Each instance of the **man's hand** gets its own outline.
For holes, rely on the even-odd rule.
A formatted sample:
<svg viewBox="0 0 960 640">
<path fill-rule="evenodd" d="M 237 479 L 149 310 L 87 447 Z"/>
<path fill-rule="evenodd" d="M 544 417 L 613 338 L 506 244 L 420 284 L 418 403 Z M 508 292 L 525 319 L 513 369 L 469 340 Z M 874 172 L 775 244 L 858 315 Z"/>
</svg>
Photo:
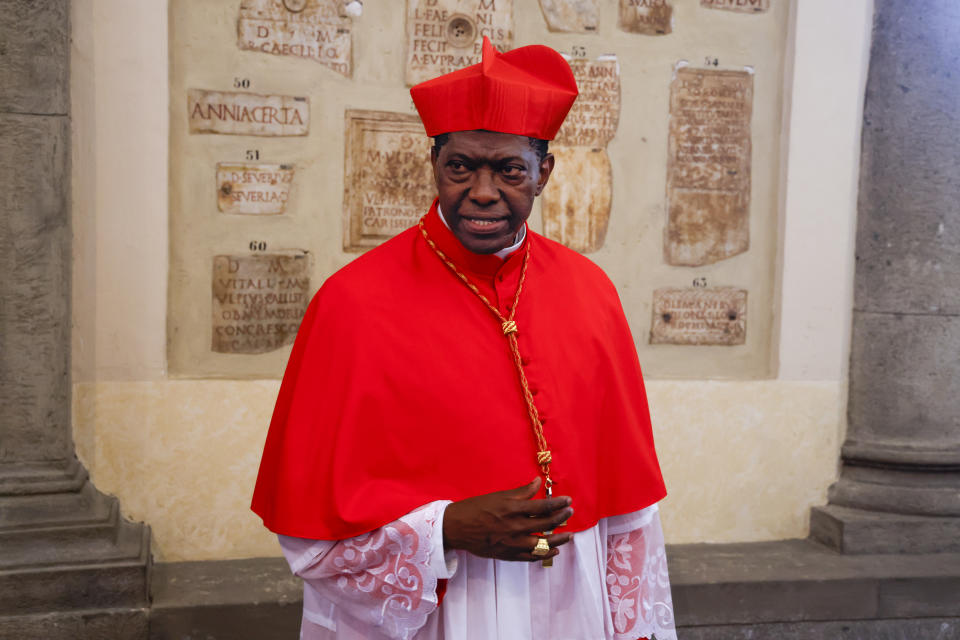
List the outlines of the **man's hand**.
<svg viewBox="0 0 960 640">
<path fill-rule="evenodd" d="M 551 549 L 546 556 L 533 556 L 532 551 L 537 543 L 535 533 L 553 530 L 572 516 L 571 498 L 564 496 L 547 499 L 532 500 L 541 486 L 540 477 L 520 488 L 471 497 L 448 505 L 444 513 L 443 524 L 444 545 L 446 550 L 463 549 L 477 556 L 516 561 L 534 561 L 556 556 L 560 551 L 555 548 L 572 540 L 572 533 L 562 533 L 546 536 Z"/>
</svg>

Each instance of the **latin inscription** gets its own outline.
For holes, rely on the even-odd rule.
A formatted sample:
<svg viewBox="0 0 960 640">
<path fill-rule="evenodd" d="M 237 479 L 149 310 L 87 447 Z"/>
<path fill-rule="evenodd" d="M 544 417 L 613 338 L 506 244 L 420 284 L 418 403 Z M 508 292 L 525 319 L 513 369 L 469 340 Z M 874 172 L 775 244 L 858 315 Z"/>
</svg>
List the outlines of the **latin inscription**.
<svg viewBox="0 0 960 640">
<path fill-rule="evenodd" d="M 616 133 L 620 110 L 620 69 L 616 57 L 608 55 L 595 60 L 577 59 L 569 61 L 580 91 L 579 95 L 551 147 L 556 160 L 554 172 L 542 196 L 542 211 L 545 235 L 583 254 L 595 251 L 603 246 L 611 212 L 612 196 L 612 171 L 606 147 Z"/>
<path fill-rule="evenodd" d="M 424 134 L 422 123 L 417 116 L 382 111 L 346 110 L 347 139 L 345 165 L 344 221 L 345 225 L 344 248 L 348 250 L 361 250 L 374 246 L 413 225 L 426 213 L 436 194 L 432 169 L 429 161 L 431 142 Z"/>
<path fill-rule="evenodd" d="M 256 163 L 238 164 L 218 163 L 216 172 L 218 210 L 225 213 L 265 215 L 284 213 L 287 204 L 294 175 L 294 165 Z"/>
<path fill-rule="evenodd" d="M 540 0 L 540 6 L 549 30 L 555 32 L 590 33 L 596 32 L 599 20 L 598 0 Z"/>
<path fill-rule="evenodd" d="M 568 61 L 573 72 L 579 89 L 579 94 L 556 137 L 554 143 L 559 145 L 604 148 L 614 136 L 618 126 L 620 110 L 620 73 L 619 64 L 615 56 L 602 56 L 596 60 L 576 59 Z"/>
<path fill-rule="evenodd" d="M 309 259 L 306 253 L 294 254 L 266 254 L 235 256 L 225 255 L 215 256 L 213 261 L 212 306 L 212 351 L 222 353 L 258 354 L 272 351 L 293 342 L 309 301 Z"/>
<path fill-rule="evenodd" d="M 409 86 L 461 68 L 480 62 L 483 36 L 487 36 L 499 51 L 504 52 L 512 48 L 513 36 L 513 0 L 407 0 L 407 38 L 406 81 Z"/>
<path fill-rule="evenodd" d="M 671 33 L 673 25 L 673 8 L 668 0 L 620 0 L 619 11 L 619 27 L 622 31 L 647 35 L 662 35 Z"/>
<path fill-rule="evenodd" d="M 262 136 L 298 136 L 307 134 L 309 127 L 309 100 L 305 97 L 297 97 L 236 92 L 224 92 L 189 89 L 187 103 L 189 127 L 190 133 L 207 133 Z"/>
<path fill-rule="evenodd" d="M 746 71 L 727 71 L 680 67 L 671 85 L 667 199 L 668 221 L 665 239 L 665 257 L 668 264 L 694 266 L 709 264 L 743 253 L 749 248 L 749 215 L 751 176 L 751 122 L 753 91 L 753 74 Z"/>
<path fill-rule="evenodd" d="M 651 344 L 701 345 L 739 345 L 745 343 L 746 331 L 746 312 L 747 290 L 730 287 L 718 287 L 713 289 L 693 288 L 664 288 L 656 290 L 653 297 L 653 315 L 649 340 Z"/>
<path fill-rule="evenodd" d="M 701 6 L 714 9 L 721 9 L 746 13 L 755 13 L 764 12 L 769 9 L 769 0 L 700 0 Z"/>
<path fill-rule="evenodd" d="M 352 20 L 345 13 L 342 0 L 241 0 L 237 29 L 237 42 L 240 49 L 251 50 L 277 55 L 299 57 L 316 61 L 346 76 L 351 76 L 351 42 Z"/>
</svg>

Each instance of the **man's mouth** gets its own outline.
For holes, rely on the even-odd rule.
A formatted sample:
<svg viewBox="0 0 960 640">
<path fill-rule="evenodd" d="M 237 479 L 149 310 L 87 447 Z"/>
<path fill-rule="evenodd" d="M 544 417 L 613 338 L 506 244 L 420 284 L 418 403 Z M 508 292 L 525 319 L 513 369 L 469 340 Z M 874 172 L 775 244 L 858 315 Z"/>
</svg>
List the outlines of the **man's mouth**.
<svg viewBox="0 0 960 640">
<path fill-rule="evenodd" d="M 498 218 L 484 217 L 461 216 L 465 227 L 469 231 L 473 233 L 484 234 L 489 234 L 500 233 L 506 230 L 509 226 L 508 217 L 496 217 Z"/>
</svg>

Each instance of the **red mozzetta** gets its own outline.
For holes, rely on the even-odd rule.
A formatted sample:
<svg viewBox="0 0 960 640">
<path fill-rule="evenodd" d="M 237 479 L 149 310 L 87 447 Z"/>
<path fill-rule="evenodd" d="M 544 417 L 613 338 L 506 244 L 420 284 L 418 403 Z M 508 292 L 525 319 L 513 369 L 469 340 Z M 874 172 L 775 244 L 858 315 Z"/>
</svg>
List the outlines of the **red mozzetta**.
<svg viewBox="0 0 960 640">
<path fill-rule="evenodd" d="M 439 499 L 458 500 L 526 484 L 539 475 L 534 437 L 512 356 L 498 320 L 434 253 L 415 226 L 353 261 L 325 281 L 306 312 L 287 367 L 268 434 L 252 504 L 268 528 L 280 534 L 317 539 L 343 539 L 375 529 L 424 504 Z M 530 260 L 516 315 L 520 353 L 551 450 L 555 495 L 570 495 L 575 512 L 566 529 L 585 530 L 604 517 L 635 511 L 663 499 L 665 490 L 654 449 L 646 397 L 635 347 L 614 287 L 602 271 L 583 256 L 528 230 Z M 441 221 L 434 206 L 424 220 L 430 236 L 506 317 L 518 284 L 523 250 L 506 259 L 468 252 Z"/>
</svg>

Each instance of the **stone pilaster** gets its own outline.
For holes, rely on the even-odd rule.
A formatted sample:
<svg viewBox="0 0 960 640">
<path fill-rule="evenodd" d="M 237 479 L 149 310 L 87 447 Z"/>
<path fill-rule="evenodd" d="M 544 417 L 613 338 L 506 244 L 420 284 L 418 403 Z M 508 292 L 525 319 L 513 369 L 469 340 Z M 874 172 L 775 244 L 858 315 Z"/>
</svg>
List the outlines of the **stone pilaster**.
<svg viewBox="0 0 960 640">
<path fill-rule="evenodd" d="M 851 363 L 848 437 L 842 449 L 842 478 L 830 488 L 830 505 L 813 510 L 812 535 L 848 553 L 960 551 L 960 207 L 960 9 L 955 0 L 933 0 L 923 3 L 877 0 L 863 127 Z"/>
<path fill-rule="evenodd" d="M 0 637 L 91 638 L 127 638 L 145 635 L 150 529 L 121 519 L 116 499 L 98 493 L 75 457 L 70 427 L 70 277 L 71 265 L 70 189 L 69 0 L 0 0 L 0 274 L 0 554 Z M 115 616 L 120 625 L 108 623 Z"/>
</svg>

